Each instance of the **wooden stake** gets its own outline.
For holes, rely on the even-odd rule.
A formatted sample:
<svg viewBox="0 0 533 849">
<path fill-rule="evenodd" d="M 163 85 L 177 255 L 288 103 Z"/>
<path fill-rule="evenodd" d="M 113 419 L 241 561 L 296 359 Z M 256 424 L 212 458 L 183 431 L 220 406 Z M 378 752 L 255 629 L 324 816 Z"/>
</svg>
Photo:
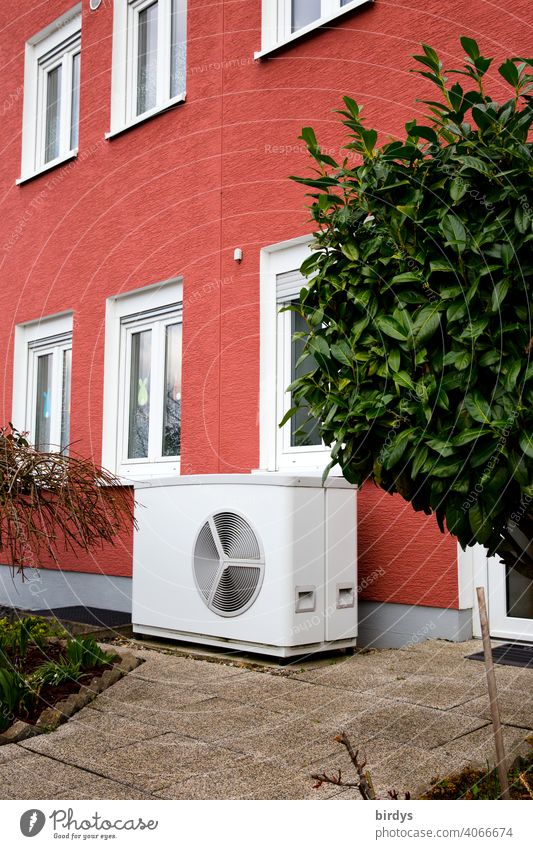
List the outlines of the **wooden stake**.
<svg viewBox="0 0 533 849">
<path fill-rule="evenodd" d="M 489 628 L 484 587 L 476 587 L 483 643 L 485 666 L 493 729 L 497 761 L 497 767 L 501 790 L 501 799 L 510 799 L 507 770 L 507 761 L 505 753 L 504 743 L 497 696 L 497 688 L 489 632 Z"/>
</svg>

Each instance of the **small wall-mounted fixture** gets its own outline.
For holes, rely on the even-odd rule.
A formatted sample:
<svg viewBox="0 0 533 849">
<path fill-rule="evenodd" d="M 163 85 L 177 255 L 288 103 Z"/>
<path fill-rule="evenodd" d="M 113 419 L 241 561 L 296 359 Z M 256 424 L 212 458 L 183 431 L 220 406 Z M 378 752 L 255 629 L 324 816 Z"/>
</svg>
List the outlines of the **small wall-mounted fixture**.
<svg viewBox="0 0 533 849">
<path fill-rule="evenodd" d="M 100 7 L 102 0 L 90 0 L 89 6 L 92 11 L 95 11 Z"/>
<path fill-rule="evenodd" d="M 234 260 L 239 263 L 242 261 L 243 257 L 243 252 L 241 248 L 235 248 L 234 253 Z"/>
</svg>

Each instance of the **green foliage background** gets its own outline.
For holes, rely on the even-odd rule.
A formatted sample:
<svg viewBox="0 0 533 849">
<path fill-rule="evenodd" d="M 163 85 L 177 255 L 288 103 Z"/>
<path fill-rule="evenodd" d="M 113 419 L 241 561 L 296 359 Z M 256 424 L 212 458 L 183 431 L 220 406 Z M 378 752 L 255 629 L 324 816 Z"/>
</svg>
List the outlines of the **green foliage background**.
<svg viewBox="0 0 533 849">
<path fill-rule="evenodd" d="M 370 478 L 389 493 L 399 492 L 417 510 L 434 514 L 441 529 L 448 528 L 464 546 L 477 541 L 533 577 L 533 519 L 533 390 L 531 290 L 533 224 L 532 147 L 527 138 L 533 121 L 531 60 L 510 57 L 497 70 L 513 92 L 509 100 L 498 104 L 487 89 L 486 76 L 494 60 L 482 56 L 475 41 L 461 38 L 466 63 L 460 69 L 445 71 L 435 50 L 426 45 L 416 59 L 423 69 L 416 71 L 438 88 L 436 101 L 422 101 L 430 108 L 426 124 L 407 123 L 405 139 L 377 146 L 377 132 L 364 126 L 359 105 L 347 96 L 341 113 L 349 138 L 342 163 L 322 153 L 313 130 L 306 127 L 301 134 L 316 165 L 313 177 L 293 178 L 313 189 L 311 211 L 315 225 L 315 250 L 301 269 L 311 279 L 297 308 L 310 325 L 303 357 L 312 352 L 315 368 L 291 385 L 295 408 L 305 403 L 319 420 L 323 441 L 332 448 L 330 467 L 337 462 L 347 480 L 359 484 Z"/>
</svg>

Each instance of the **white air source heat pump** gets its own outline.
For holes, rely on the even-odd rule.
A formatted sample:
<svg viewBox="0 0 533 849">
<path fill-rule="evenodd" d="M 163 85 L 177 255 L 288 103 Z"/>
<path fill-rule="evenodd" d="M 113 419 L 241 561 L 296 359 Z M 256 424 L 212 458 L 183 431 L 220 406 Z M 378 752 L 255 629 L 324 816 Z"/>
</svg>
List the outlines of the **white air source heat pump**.
<svg viewBox="0 0 533 849">
<path fill-rule="evenodd" d="M 331 478 L 322 486 L 319 478 L 260 474 L 184 476 L 140 483 L 135 486 L 137 528 L 134 540 L 132 623 L 134 633 L 285 657 L 356 645 L 357 629 L 356 489 L 340 478 Z"/>
</svg>

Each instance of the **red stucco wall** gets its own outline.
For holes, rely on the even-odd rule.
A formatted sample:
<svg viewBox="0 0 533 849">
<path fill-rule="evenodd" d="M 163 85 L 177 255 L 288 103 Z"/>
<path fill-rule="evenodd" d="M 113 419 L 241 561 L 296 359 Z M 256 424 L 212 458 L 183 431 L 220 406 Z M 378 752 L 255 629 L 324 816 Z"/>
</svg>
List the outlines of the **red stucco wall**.
<svg viewBox="0 0 533 849">
<path fill-rule="evenodd" d="M 341 137 L 337 117 L 331 113 L 346 92 L 365 104 L 366 118 L 386 136 L 400 133 L 406 120 L 423 112 L 413 101 L 424 93 L 425 84 L 408 72 L 419 41 L 432 43 L 452 66 L 461 61 L 458 34 L 475 36 L 489 55 L 527 55 L 529 0 L 499 3 L 420 0 L 404 3 L 379 0 L 343 18 L 329 29 L 300 40 L 267 61 L 255 62 L 252 53 L 260 48 L 260 0 L 189 1 L 187 102 L 109 141 L 103 139 L 109 127 L 112 4 L 107 0 L 93 13 L 83 0 L 80 140 L 78 161 L 16 187 L 20 169 L 24 41 L 73 5 L 72 0 L 35 4 L 32 0 L 4 0 L 0 7 L 0 108 L 2 124 L 2 154 L 0 158 L 0 286 L 1 421 L 11 416 L 14 324 L 67 309 L 74 311 L 71 435 L 78 450 L 101 457 L 104 313 L 106 297 L 176 275 L 184 277 L 183 472 L 239 472 L 258 467 L 259 327 L 259 251 L 263 246 L 309 232 L 303 189 L 287 180 L 288 175 L 305 172 L 308 163 L 297 137 L 303 125 L 314 125 L 323 146 L 338 147 Z M 455 544 L 436 530 L 431 521 L 412 514 L 400 501 L 366 489 L 360 496 L 362 575 L 383 564 L 387 574 L 365 590 L 365 597 L 445 606 L 456 604 Z M 67 562 L 66 566 L 94 570 L 100 564 L 114 574 L 129 574 L 131 567 L 131 534 L 129 530 L 113 552 Z M 244 249 L 244 260 L 239 266 L 232 260 L 235 245 Z"/>
<path fill-rule="evenodd" d="M 359 582 L 361 599 L 445 607 L 458 607 L 457 558 L 457 544 L 449 535 L 440 533 L 433 518 L 413 513 L 412 509 L 399 495 L 392 496 L 382 491 L 373 484 L 366 484 L 359 496 L 358 542 L 359 550 Z"/>
</svg>

